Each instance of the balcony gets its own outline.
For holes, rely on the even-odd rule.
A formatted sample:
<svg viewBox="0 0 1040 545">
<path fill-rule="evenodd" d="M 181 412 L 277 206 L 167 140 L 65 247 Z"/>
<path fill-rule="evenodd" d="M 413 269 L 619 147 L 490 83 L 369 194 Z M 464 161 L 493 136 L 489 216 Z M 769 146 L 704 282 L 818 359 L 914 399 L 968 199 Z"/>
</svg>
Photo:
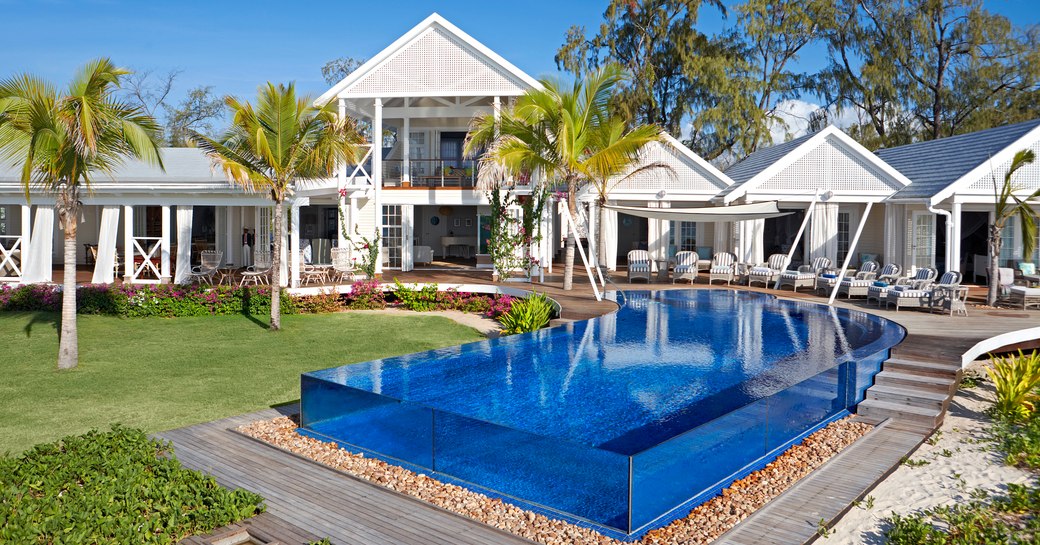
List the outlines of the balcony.
<svg viewBox="0 0 1040 545">
<path fill-rule="evenodd" d="M 409 175 L 404 177 L 406 168 L 404 160 L 383 160 L 383 187 L 394 188 L 412 188 L 419 189 L 442 188 L 469 189 L 476 187 L 478 175 L 479 163 L 473 160 L 447 159 L 410 159 L 408 163 L 407 171 Z"/>
</svg>

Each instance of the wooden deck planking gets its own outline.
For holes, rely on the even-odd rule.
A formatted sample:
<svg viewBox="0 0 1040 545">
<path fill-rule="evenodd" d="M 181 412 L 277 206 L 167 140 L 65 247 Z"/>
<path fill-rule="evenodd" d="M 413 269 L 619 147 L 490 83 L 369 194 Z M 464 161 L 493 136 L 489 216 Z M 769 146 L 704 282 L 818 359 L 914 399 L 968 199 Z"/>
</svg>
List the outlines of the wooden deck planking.
<svg viewBox="0 0 1040 545">
<path fill-rule="evenodd" d="M 531 542 L 403 495 L 300 458 L 235 433 L 228 429 L 250 421 L 278 416 L 274 410 L 163 432 L 160 436 L 173 442 L 177 456 L 185 466 L 212 474 L 221 485 L 231 488 L 244 488 L 263 495 L 271 514 L 321 537 L 330 537 L 334 543 L 399 544 L 468 544 L 503 543 L 527 544 Z"/>
</svg>

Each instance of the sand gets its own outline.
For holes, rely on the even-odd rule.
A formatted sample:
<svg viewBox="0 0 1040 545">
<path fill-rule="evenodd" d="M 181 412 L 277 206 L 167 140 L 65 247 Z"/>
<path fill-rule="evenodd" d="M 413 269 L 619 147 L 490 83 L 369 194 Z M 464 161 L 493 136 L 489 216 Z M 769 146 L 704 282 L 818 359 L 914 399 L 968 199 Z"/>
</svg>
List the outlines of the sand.
<svg viewBox="0 0 1040 545">
<path fill-rule="evenodd" d="M 994 401 L 993 385 L 987 381 L 975 388 L 959 390 L 950 405 L 948 414 L 941 429 L 908 458 L 911 462 L 926 461 L 927 465 L 915 466 L 904 464 L 866 496 L 874 500 L 871 508 L 866 499 L 837 522 L 828 538 L 818 540 L 817 543 L 836 544 L 884 544 L 885 518 L 893 513 L 906 514 L 939 505 L 971 501 L 970 494 L 974 489 L 983 489 L 991 493 L 1006 491 L 1006 483 L 1026 483 L 1031 478 L 1026 471 L 1004 465 L 999 454 L 986 439 L 985 429 L 993 422 L 984 412 Z"/>
</svg>

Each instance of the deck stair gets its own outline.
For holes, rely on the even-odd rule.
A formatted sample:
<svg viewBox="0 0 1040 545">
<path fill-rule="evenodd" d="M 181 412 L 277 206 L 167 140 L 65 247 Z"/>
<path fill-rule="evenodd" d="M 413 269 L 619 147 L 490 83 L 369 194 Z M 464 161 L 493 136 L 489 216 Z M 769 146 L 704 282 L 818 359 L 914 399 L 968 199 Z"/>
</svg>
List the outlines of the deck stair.
<svg viewBox="0 0 1040 545">
<path fill-rule="evenodd" d="M 944 362 L 928 361 L 922 358 L 892 357 L 885 361 L 881 372 L 876 375 L 874 385 L 867 390 L 866 399 L 858 405 L 857 412 L 864 417 L 879 419 L 889 418 L 915 426 L 934 429 L 941 425 L 948 405 L 954 394 L 960 378 L 961 368 L 959 364 Z"/>
</svg>

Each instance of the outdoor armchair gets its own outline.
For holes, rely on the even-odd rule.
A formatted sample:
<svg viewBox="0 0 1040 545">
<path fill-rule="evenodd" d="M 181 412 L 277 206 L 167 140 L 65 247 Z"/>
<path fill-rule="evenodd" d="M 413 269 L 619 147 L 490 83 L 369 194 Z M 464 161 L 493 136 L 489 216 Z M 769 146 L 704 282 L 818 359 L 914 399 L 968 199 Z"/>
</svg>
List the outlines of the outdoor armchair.
<svg viewBox="0 0 1040 545">
<path fill-rule="evenodd" d="M 254 285 L 269 283 L 269 274 L 272 267 L 272 255 L 270 251 L 258 251 L 254 253 L 254 264 L 246 269 L 242 274 L 240 286 L 250 283 Z"/>
<path fill-rule="evenodd" d="M 680 251 L 675 256 L 675 263 L 672 273 L 672 280 L 673 284 L 679 280 L 688 280 L 691 284 L 695 282 L 699 272 L 699 257 L 697 253 L 692 251 Z"/>
<path fill-rule="evenodd" d="M 728 285 L 734 280 L 736 273 L 736 256 L 728 252 L 719 252 L 713 256 L 711 265 L 709 269 L 709 285 L 716 280 L 725 281 Z"/>
<path fill-rule="evenodd" d="M 814 259 L 811 264 L 801 266 L 795 271 L 783 271 L 780 275 L 778 288 L 781 289 L 786 285 L 792 286 L 792 290 L 796 292 L 799 287 L 803 287 L 814 288 L 818 276 L 831 267 L 831 261 L 829 257 L 821 256 Z"/>
<path fill-rule="evenodd" d="M 630 283 L 635 279 L 644 279 L 648 284 L 650 280 L 651 266 L 650 259 L 648 251 L 644 250 L 633 250 L 628 252 L 627 258 L 628 262 L 628 280 Z"/>
<path fill-rule="evenodd" d="M 748 272 L 747 283 L 750 287 L 753 283 L 760 282 L 767 286 L 775 282 L 787 265 L 788 261 L 787 254 L 771 254 L 766 264 L 750 268 Z"/>
<path fill-rule="evenodd" d="M 203 281 L 211 285 L 213 284 L 213 277 L 216 273 L 221 263 L 223 254 L 221 251 L 205 250 L 200 253 L 200 265 L 191 268 L 190 275 L 192 281 L 201 283 Z"/>
</svg>

